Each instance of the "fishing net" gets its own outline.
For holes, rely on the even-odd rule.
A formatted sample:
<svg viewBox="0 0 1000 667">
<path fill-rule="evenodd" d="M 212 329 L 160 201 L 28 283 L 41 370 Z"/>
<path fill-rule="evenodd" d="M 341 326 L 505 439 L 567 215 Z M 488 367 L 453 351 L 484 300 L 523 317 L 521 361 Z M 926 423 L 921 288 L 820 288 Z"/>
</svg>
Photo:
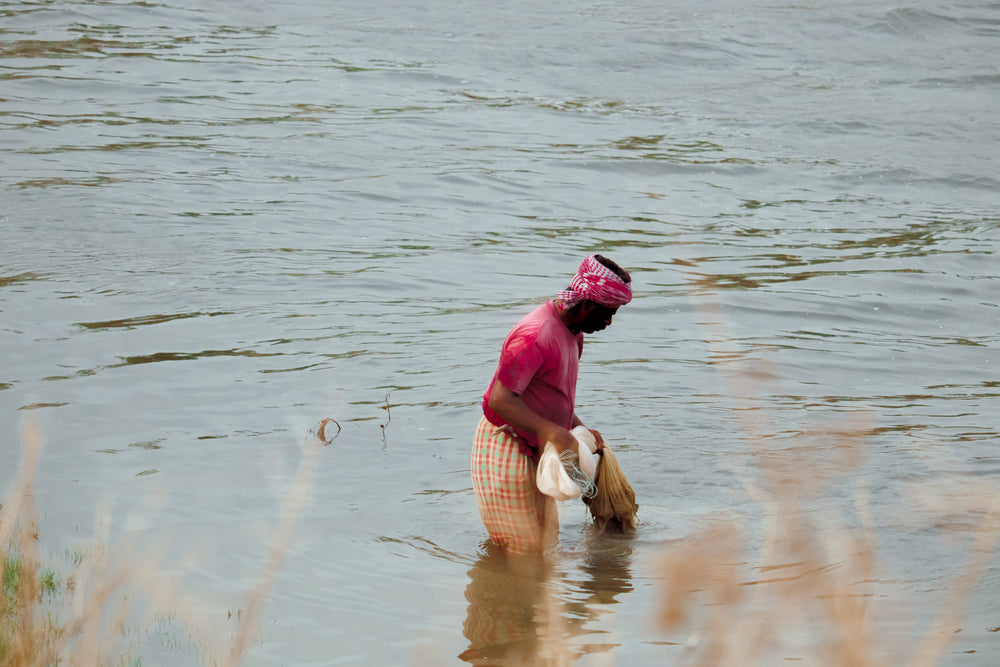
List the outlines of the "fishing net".
<svg viewBox="0 0 1000 667">
<path fill-rule="evenodd" d="M 593 497 L 597 492 L 597 488 L 593 477 L 583 469 L 584 465 L 583 452 L 574 452 L 571 450 L 561 452 L 559 458 L 563 468 L 568 476 L 581 489 L 581 495 L 584 499 Z"/>
<path fill-rule="evenodd" d="M 596 473 L 596 461 L 585 443 L 580 443 L 577 451 L 566 450 L 558 454 L 553 444 L 547 442 L 538 464 L 536 474 L 536 484 L 542 493 L 561 501 L 584 497 L 591 497 L 597 492 L 593 477 Z"/>
<path fill-rule="evenodd" d="M 589 497 L 582 497 L 593 517 L 596 528 L 601 532 L 629 532 L 635 529 L 638 505 L 635 501 L 635 493 L 624 474 L 612 449 L 605 444 L 601 458 L 596 481 L 596 493 Z"/>
</svg>

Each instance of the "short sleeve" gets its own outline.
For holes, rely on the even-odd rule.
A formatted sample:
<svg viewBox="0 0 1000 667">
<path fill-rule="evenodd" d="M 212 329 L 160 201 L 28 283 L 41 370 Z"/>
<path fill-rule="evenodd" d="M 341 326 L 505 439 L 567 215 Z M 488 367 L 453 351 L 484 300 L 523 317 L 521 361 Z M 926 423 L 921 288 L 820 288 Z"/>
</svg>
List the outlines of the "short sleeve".
<svg viewBox="0 0 1000 667">
<path fill-rule="evenodd" d="M 521 394 L 528 386 L 543 364 L 543 356 L 534 339 L 521 335 L 514 335 L 504 343 L 497 373 L 497 378 L 503 385 L 514 393 Z"/>
</svg>

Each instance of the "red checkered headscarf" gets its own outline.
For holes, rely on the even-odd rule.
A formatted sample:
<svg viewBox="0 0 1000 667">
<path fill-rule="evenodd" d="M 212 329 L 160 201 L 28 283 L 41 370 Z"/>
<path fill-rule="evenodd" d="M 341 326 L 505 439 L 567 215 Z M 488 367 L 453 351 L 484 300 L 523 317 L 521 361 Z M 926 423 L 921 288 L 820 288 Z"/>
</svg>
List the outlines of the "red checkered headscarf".
<svg viewBox="0 0 1000 667">
<path fill-rule="evenodd" d="M 565 307 L 570 308 L 584 300 L 590 300 L 610 308 L 617 308 L 630 302 L 632 298 L 630 283 L 623 281 L 621 277 L 598 260 L 594 254 L 584 259 L 567 289 L 558 293 L 557 297 L 562 299 Z"/>
</svg>

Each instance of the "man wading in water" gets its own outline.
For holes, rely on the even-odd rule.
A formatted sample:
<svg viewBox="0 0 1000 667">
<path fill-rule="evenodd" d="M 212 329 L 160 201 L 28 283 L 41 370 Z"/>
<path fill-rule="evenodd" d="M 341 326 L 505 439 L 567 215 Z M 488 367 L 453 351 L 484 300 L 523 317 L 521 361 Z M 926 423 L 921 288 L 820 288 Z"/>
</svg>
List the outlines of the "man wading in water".
<svg viewBox="0 0 1000 667">
<path fill-rule="evenodd" d="M 577 442 L 570 429 L 583 424 L 574 411 L 578 365 L 586 333 L 593 333 L 609 326 L 619 307 L 632 299 L 630 275 L 613 261 L 596 254 L 585 258 L 567 289 L 523 318 L 508 335 L 502 347 L 499 364 L 483 400 L 483 415 L 476 433 L 472 457 L 472 476 L 479 512 L 492 540 L 508 552 L 525 553 L 542 551 L 554 540 L 558 524 L 555 501 L 538 490 L 534 478 L 544 443 L 551 441 L 559 452 L 577 449 Z M 592 429 L 599 451 L 605 446 L 601 434 Z"/>
</svg>

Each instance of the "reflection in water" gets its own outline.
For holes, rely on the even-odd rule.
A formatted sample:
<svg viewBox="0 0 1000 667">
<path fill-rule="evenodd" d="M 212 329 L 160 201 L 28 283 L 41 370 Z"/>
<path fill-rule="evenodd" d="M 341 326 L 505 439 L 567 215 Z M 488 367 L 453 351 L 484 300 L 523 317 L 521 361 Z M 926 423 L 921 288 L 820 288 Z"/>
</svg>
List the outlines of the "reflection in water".
<svg viewBox="0 0 1000 667">
<path fill-rule="evenodd" d="M 542 585 L 549 574 L 550 566 L 542 557 L 507 555 L 491 542 L 487 542 L 483 554 L 469 572 L 470 582 L 465 592 L 469 605 L 463 631 L 470 644 L 468 649 L 459 656 L 463 660 L 475 664 L 489 664 L 502 659 L 513 664 L 530 662 L 530 657 L 537 654 L 539 635 L 537 608 L 542 596 Z"/>
<path fill-rule="evenodd" d="M 7 42 L 0 46 L 0 58 L 59 58 L 96 53 L 100 53 L 109 48 L 119 46 L 118 43 L 92 39 L 88 37 L 83 37 L 78 39 L 56 40 L 17 40 Z"/>
<path fill-rule="evenodd" d="M 591 596 L 586 601 L 587 603 L 610 604 L 617 602 L 616 596 L 633 591 L 630 561 L 633 552 L 630 541 L 618 538 L 600 536 L 592 540 L 581 569 L 587 575 L 578 585 Z"/>
<path fill-rule="evenodd" d="M 465 592 L 469 605 L 463 631 L 470 647 L 458 657 L 474 665 L 532 665 L 567 664 L 582 655 L 609 651 L 618 644 L 602 643 L 570 644 L 572 638 L 587 634 L 586 623 L 607 612 L 600 607 L 617 603 L 616 596 L 632 591 L 629 561 L 632 551 L 628 542 L 597 538 L 589 548 L 580 569 L 583 576 L 578 580 L 561 573 L 551 556 L 506 554 L 490 540 L 484 544 L 481 556 L 468 573 L 470 580 Z"/>
<path fill-rule="evenodd" d="M 90 322 L 77 322 L 77 326 L 90 330 L 100 330 L 112 328 L 120 328 L 133 329 L 139 326 L 165 323 L 171 321 L 206 316 L 212 317 L 220 315 L 230 315 L 230 312 L 188 312 L 184 313 L 162 314 L 147 315 L 114 320 Z"/>
<path fill-rule="evenodd" d="M 0 287 L 27 281 L 44 279 L 43 275 L 33 272 L 26 272 L 8 276 L 0 276 Z"/>
<path fill-rule="evenodd" d="M 205 350 L 198 352 L 187 353 L 165 352 L 125 357 L 119 357 L 122 361 L 109 367 L 113 368 L 131 365 L 135 365 L 168 361 L 175 361 L 192 360 L 207 357 L 232 356 L 241 357 L 257 357 L 280 356 L 280 353 L 261 353 L 251 350 Z"/>
</svg>

